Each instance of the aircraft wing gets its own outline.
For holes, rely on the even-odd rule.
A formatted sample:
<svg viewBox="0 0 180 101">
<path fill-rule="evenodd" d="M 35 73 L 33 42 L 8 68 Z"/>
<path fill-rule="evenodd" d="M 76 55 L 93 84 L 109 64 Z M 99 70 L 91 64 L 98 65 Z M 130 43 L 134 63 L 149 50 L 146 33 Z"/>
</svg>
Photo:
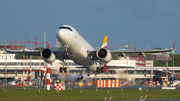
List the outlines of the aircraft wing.
<svg viewBox="0 0 180 101">
<path fill-rule="evenodd" d="M 5 52 L 11 53 L 20 54 L 27 55 L 36 56 L 40 56 L 41 51 L 16 51 L 10 50 Z M 61 58 L 65 59 L 69 59 L 69 57 L 65 54 L 65 50 L 53 50 L 53 51 L 56 56 L 56 57 L 60 59 Z"/>
<path fill-rule="evenodd" d="M 40 56 L 40 52 L 42 51 L 16 51 L 10 50 L 5 52 L 18 54 L 29 55 L 36 56 Z"/>
<path fill-rule="evenodd" d="M 118 51 L 112 50 L 110 50 L 110 52 L 113 58 L 114 56 L 117 57 L 122 56 L 126 58 L 128 56 L 136 56 L 143 55 L 145 58 L 145 55 L 153 53 L 169 52 L 173 51 L 171 50 L 150 50 L 136 51 L 122 51 L 116 50 Z M 88 56 L 95 60 L 98 59 L 96 55 L 96 50 L 91 51 L 90 49 L 88 52 Z"/>
<path fill-rule="evenodd" d="M 124 69 L 129 68 L 136 68 L 133 66 L 108 66 L 107 64 L 106 69 L 121 69 L 119 68 L 123 69 L 124 67 Z"/>
<path fill-rule="evenodd" d="M 170 52 L 173 50 L 144 50 L 142 51 L 110 51 L 113 57 L 114 56 L 122 56 L 126 58 L 128 56 L 136 56 L 143 55 L 145 58 L 145 54 L 146 55 L 153 53 L 157 53 L 166 52 Z"/>
</svg>

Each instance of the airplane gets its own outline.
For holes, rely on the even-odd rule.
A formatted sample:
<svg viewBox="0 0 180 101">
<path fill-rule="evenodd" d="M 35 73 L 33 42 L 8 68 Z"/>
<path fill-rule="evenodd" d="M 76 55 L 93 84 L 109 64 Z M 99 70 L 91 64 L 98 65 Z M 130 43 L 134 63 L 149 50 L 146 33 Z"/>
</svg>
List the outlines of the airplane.
<svg viewBox="0 0 180 101">
<path fill-rule="evenodd" d="M 99 73 L 107 72 L 109 68 L 110 69 L 114 67 L 110 66 L 106 66 L 106 63 L 110 62 L 113 56 L 122 56 L 125 58 L 128 56 L 134 56 L 143 55 L 144 57 L 148 54 L 152 53 L 169 52 L 173 50 L 156 50 L 130 51 L 116 51 L 108 50 L 107 47 L 108 38 L 109 37 L 105 36 L 102 46 L 97 50 L 96 50 L 80 35 L 76 29 L 71 26 L 67 25 L 62 25 L 56 32 L 56 36 L 57 40 L 61 43 L 61 45 L 65 47 L 65 50 L 53 50 L 49 48 L 46 48 L 41 51 L 20 51 L 10 50 L 5 52 L 14 53 L 27 55 L 40 56 L 41 56 L 43 60 L 50 64 L 52 64 L 55 68 L 55 69 L 59 70 L 60 73 L 65 72 L 66 74 L 67 70 L 67 67 L 64 66 L 65 60 L 69 59 L 74 61 L 77 64 L 81 65 L 85 68 L 91 71 L 93 71 Z M 55 61 L 56 59 L 57 57 L 61 62 L 62 60 L 62 64 L 60 64 Z"/>
</svg>

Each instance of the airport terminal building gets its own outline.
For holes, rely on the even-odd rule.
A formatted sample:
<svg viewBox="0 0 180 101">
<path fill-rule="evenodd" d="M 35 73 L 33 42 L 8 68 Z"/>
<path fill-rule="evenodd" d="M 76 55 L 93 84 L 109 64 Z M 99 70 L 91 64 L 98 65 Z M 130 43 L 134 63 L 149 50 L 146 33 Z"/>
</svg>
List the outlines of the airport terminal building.
<svg viewBox="0 0 180 101">
<path fill-rule="evenodd" d="M 109 63 L 106 65 L 117 66 L 125 66 L 122 68 L 115 69 L 117 68 L 115 68 L 106 73 L 92 73 L 85 69 L 84 70 L 84 75 L 88 76 L 93 79 L 93 81 L 99 80 L 114 79 L 120 79 L 125 82 L 129 80 L 129 83 L 134 84 L 141 84 L 143 80 L 144 81 L 149 81 L 152 79 L 162 82 L 166 81 L 167 75 L 166 76 L 167 67 L 153 67 L 153 61 L 149 60 L 145 60 L 144 58 L 140 57 L 130 57 L 126 59 L 120 58 L 120 60 L 113 60 Z M 20 78 L 23 80 L 27 81 L 31 81 L 35 79 L 41 80 L 45 80 L 46 68 L 46 64 L 43 59 L 34 59 L 30 60 L 27 56 L 23 59 L 15 59 L 15 54 L 4 53 L 2 50 L 0 53 L 0 83 L 3 84 L 7 84 L 13 80 L 15 78 Z M 81 66 L 76 64 L 71 60 L 67 60 L 65 66 L 69 65 L 69 72 L 73 74 L 77 74 L 81 72 L 81 68 L 75 68 L 78 67 L 83 67 Z M 168 79 L 171 80 L 180 79 L 179 75 L 175 75 L 171 72 L 180 72 L 180 68 L 178 67 L 169 67 L 168 70 Z M 51 64 L 50 67 L 52 71 L 54 68 Z M 59 63 L 61 63 L 61 61 L 57 60 Z M 133 68 L 126 68 L 130 66 Z"/>
</svg>

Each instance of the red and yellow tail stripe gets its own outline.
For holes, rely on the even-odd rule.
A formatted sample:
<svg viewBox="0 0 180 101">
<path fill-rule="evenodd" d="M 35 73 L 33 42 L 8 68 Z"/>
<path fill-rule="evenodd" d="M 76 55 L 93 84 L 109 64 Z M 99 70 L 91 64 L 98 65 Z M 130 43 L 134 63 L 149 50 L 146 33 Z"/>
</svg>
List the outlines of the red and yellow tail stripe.
<svg viewBox="0 0 180 101">
<path fill-rule="evenodd" d="M 106 35 L 103 42 L 103 43 L 101 47 L 102 48 L 107 48 L 108 37 Z"/>
</svg>

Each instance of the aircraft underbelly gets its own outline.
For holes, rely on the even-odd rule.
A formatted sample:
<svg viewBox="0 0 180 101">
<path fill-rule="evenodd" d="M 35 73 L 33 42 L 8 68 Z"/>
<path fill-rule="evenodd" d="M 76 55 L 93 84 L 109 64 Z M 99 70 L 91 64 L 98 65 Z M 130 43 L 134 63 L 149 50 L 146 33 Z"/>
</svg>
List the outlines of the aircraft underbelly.
<svg viewBox="0 0 180 101">
<path fill-rule="evenodd" d="M 83 39 L 77 36 L 69 34 L 67 34 L 68 38 L 69 39 L 63 40 L 65 41 L 61 43 L 65 43 L 64 44 L 69 46 L 68 53 L 68 57 L 73 60 L 76 64 L 83 65 L 83 67 L 84 67 L 90 70 L 96 71 L 97 66 L 99 66 L 97 62 L 95 62 L 87 56 L 87 50 L 92 50 L 93 48 L 88 44 L 86 43 L 88 42 L 83 41 Z"/>
</svg>

